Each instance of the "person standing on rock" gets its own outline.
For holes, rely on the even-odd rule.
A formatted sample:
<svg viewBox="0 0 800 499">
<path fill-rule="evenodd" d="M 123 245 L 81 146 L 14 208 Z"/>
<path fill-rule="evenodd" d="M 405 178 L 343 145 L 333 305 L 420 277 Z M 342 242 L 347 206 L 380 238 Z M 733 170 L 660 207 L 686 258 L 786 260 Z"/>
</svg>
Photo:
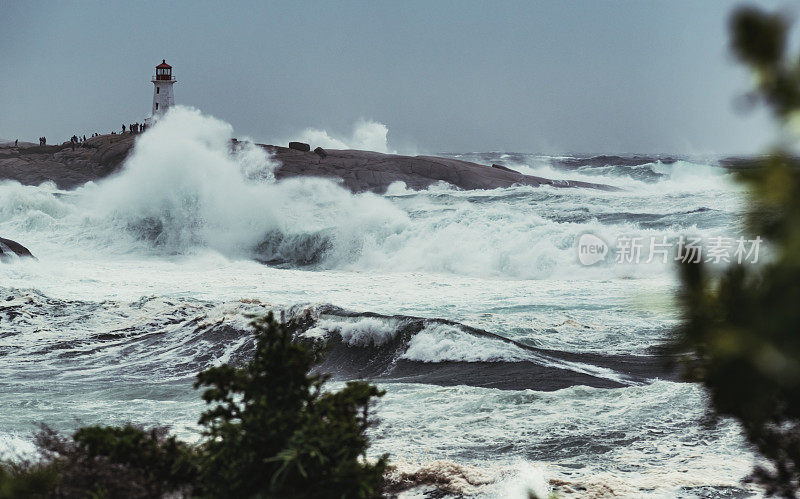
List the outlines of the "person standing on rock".
<svg viewBox="0 0 800 499">
<path fill-rule="evenodd" d="M 124 135 L 126 128 L 126 127 L 123 123 L 122 128 L 122 132 Z"/>
<path fill-rule="evenodd" d="M 17 147 L 18 145 L 18 139 L 15 139 L 15 141 L 14 146 Z"/>
</svg>

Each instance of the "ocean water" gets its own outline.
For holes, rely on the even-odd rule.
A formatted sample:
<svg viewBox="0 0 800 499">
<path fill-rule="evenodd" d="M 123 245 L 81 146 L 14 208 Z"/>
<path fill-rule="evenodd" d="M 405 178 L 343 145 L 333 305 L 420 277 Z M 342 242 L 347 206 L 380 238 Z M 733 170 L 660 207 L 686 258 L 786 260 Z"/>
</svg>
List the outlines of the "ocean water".
<svg viewBox="0 0 800 499">
<path fill-rule="evenodd" d="M 735 422 L 708 417 L 702 387 L 680 381 L 661 349 L 680 320 L 674 301 L 676 282 L 674 262 L 616 263 L 613 250 L 619 238 L 739 237 L 743 191 L 713 158 L 551 156 L 497 152 L 447 155 L 484 164 L 499 163 L 527 174 L 611 184 L 621 191 L 518 187 L 485 191 L 461 191 L 442 184 L 417 192 L 395 183 L 385 195 L 351 194 L 331 181 L 318 179 L 273 180 L 274 162 L 256 147 L 230 155 L 231 125 L 180 107 L 139 138 L 135 150 L 119 175 L 69 191 L 0 181 L 0 235 L 24 243 L 39 259 L 0 263 L 0 454 L 31 454 L 32 433 L 40 421 L 66 432 L 82 424 L 166 424 L 185 439 L 197 438 L 196 420 L 204 407 L 191 383 L 199 370 L 225 362 L 239 362 L 252 352 L 247 315 L 271 310 L 310 321 L 300 335 L 328 343 L 331 351 L 322 369 L 334 374 L 333 387 L 354 376 L 374 379 L 387 393 L 374 409 L 380 423 L 372 432 L 374 456 L 388 451 L 399 472 L 424 471 L 441 475 L 452 493 L 490 497 L 524 497 L 528 489 L 544 493 L 555 486 L 563 496 L 744 497 L 759 492 L 740 483 L 755 461 Z M 587 232 L 607 241 L 612 250 L 605 261 L 586 267 L 579 262 L 576 243 Z"/>
</svg>

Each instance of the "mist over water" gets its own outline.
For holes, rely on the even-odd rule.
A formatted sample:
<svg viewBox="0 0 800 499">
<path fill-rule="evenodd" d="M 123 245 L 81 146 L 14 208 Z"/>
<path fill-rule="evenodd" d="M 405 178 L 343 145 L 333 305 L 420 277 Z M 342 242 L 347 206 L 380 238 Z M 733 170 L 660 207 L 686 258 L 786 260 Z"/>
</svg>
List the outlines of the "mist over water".
<svg viewBox="0 0 800 499">
<path fill-rule="evenodd" d="M 346 136 L 331 134 L 325 130 L 311 127 L 301 131 L 298 137 L 291 139 L 312 144 L 316 147 L 335 149 L 351 149 L 371 151 L 386 153 L 396 152 L 390 148 L 388 142 L 388 128 L 385 124 L 370 120 L 362 120 L 356 122 L 350 135 Z M 287 143 L 289 140 L 281 140 L 276 143 Z"/>
<path fill-rule="evenodd" d="M 733 487 L 750 468 L 751 457 L 733 423 L 707 424 L 700 387 L 677 382 L 663 369 L 657 348 L 678 321 L 671 302 L 675 284 L 673 264 L 624 265 L 608 261 L 587 268 L 578 262 L 575 245 L 579 235 L 589 232 L 612 244 L 620 236 L 738 236 L 741 194 L 726 168 L 682 159 L 556 157 L 505 152 L 452 155 L 485 164 L 501 163 L 522 173 L 616 185 L 623 191 L 518 187 L 485 191 L 460 191 L 444 184 L 419 192 L 394 183 L 385 195 L 353 194 L 331 180 L 302 178 L 274 181 L 275 162 L 262 149 L 243 142 L 232 148 L 233 127 L 195 109 L 176 107 L 138 139 L 133 152 L 118 175 L 71 191 L 0 181 L 0 234 L 24 243 L 39 259 L 0 265 L 0 376 L 6 387 L 0 394 L 0 450 L 29 451 L 33 422 L 42 421 L 67 430 L 83 423 L 169 423 L 179 435 L 193 439 L 202 402 L 190 386 L 194 375 L 207 366 L 246 359 L 254 347 L 247 332 L 247 315 L 273 310 L 310 316 L 313 322 L 300 336 L 332 346 L 326 366 L 340 382 L 355 373 L 377 378 L 388 393 L 377 409 L 382 423 L 374 432 L 374 453 L 389 452 L 403 467 L 427 467 L 448 476 L 470 474 L 463 493 L 520 496 L 528 485 L 546 491 L 549 478 L 632 494 L 691 495 L 691 487 Z M 314 146 L 388 150 L 385 125 L 364 122 L 348 137 L 332 138 L 328 132 L 313 129 L 305 137 Z"/>
</svg>

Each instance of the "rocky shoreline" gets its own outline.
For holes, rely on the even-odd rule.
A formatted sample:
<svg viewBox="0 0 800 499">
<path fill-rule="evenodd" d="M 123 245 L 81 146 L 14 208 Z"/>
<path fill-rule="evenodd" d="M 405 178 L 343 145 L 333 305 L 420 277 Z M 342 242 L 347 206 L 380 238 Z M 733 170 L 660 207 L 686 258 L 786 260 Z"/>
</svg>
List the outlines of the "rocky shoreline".
<svg viewBox="0 0 800 499">
<path fill-rule="evenodd" d="M 352 191 L 384 193 L 392 182 L 403 181 L 409 189 L 424 189 L 439 182 L 444 182 L 465 190 L 502 188 L 518 185 L 540 186 L 545 185 L 562 188 L 574 187 L 613 190 L 619 189 L 607 185 L 567 180 L 554 180 L 522 174 L 501 165 L 485 165 L 448 158 L 429 156 L 407 156 L 355 150 L 300 150 L 258 143 L 281 164 L 274 172 L 277 179 L 301 176 L 333 178 Z M 87 182 L 101 179 L 117 172 L 133 148 L 137 135 L 127 133 L 95 136 L 74 147 L 68 141 L 61 145 L 41 146 L 0 147 L 0 180 L 9 179 L 28 185 L 37 185 L 50 180 L 61 189 L 73 189 Z M 232 148 L 239 147 L 242 143 L 233 139 Z"/>
<path fill-rule="evenodd" d="M 73 189 L 87 182 L 101 179 L 117 171 L 132 149 L 136 135 L 127 134 L 109 134 L 90 138 L 73 148 L 68 141 L 60 145 L 5 147 L 0 147 L 0 180 L 15 180 L 26 185 L 37 185 L 51 180 L 61 189 Z"/>
<path fill-rule="evenodd" d="M 563 188 L 576 187 L 609 190 L 620 190 L 609 185 L 567 180 L 555 180 L 522 174 L 501 165 L 490 166 L 449 158 L 430 156 L 407 156 L 355 150 L 326 150 L 321 153 L 260 144 L 282 165 L 274 171 L 277 179 L 298 176 L 313 176 L 340 179 L 343 185 L 354 192 L 370 191 L 383 194 L 391 183 L 401 181 L 409 188 L 417 190 L 425 189 L 441 181 L 464 190 L 506 188 L 515 185 L 541 186 L 546 185 Z"/>
</svg>

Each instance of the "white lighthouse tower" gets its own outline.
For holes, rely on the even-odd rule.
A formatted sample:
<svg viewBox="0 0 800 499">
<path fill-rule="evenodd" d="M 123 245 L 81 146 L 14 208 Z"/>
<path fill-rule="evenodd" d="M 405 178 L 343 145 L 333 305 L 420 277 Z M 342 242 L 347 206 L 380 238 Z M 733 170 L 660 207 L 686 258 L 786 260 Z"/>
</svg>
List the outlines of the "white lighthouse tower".
<svg viewBox="0 0 800 499">
<path fill-rule="evenodd" d="M 166 63 L 162 58 L 162 63 L 155 67 L 155 74 L 152 80 L 154 87 L 152 117 L 154 118 L 166 112 L 174 103 L 173 85 L 176 81 L 172 75 L 172 67 Z"/>
</svg>

